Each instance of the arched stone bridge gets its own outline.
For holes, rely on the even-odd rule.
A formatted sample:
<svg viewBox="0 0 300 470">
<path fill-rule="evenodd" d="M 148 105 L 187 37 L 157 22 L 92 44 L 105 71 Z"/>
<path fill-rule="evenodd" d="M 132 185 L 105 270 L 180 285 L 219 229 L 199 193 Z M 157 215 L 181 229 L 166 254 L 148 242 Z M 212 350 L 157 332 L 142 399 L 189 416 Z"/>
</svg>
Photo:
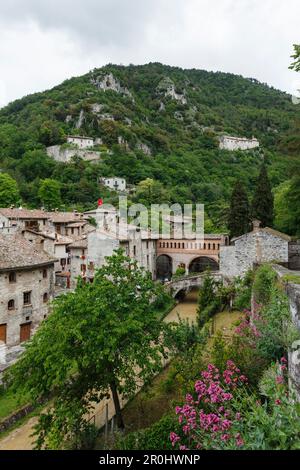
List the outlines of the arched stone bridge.
<svg viewBox="0 0 300 470">
<path fill-rule="evenodd" d="M 187 292 L 191 289 L 195 287 L 202 287 L 203 283 L 206 273 L 197 273 L 199 274 L 190 275 L 169 281 L 164 284 L 166 288 L 171 294 L 174 298 L 181 292 Z M 221 280 L 226 281 L 226 278 L 218 271 L 214 271 L 209 274 L 216 280 Z"/>
</svg>

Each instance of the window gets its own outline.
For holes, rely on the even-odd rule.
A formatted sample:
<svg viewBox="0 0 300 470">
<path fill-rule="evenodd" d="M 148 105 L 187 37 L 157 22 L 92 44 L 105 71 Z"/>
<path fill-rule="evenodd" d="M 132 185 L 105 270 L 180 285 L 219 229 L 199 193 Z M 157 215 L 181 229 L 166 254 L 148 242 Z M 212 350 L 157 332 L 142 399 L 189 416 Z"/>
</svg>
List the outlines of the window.
<svg viewBox="0 0 300 470">
<path fill-rule="evenodd" d="M 133 253 L 135 257 L 136 254 L 136 246 L 133 247 Z"/>
<path fill-rule="evenodd" d="M 44 293 L 43 296 L 43 302 L 46 303 L 48 302 L 48 293 Z"/>
<path fill-rule="evenodd" d="M 12 299 L 8 301 L 8 310 L 14 310 L 15 308 L 15 301 Z"/>
<path fill-rule="evenodd" d="M 15 283 L 16 281 L 16 273 L 14 272 L 10 272 L 9 275 L 9 282 L 11 283 Z"/>
<path fill-rule="evenodd" d="M 84 272 L 86 271 L 86 266 L 87 265 L 83 264 L 81 266 L 81 271 Z"/>
<path fill-rule="evenodd" d="M 48 272 L 47 274 L 47 269 L 43 269 L 43 277 L 44 279 L 47 278 Z"/>
<path fill-rule="evenodd" d="M 23 295 L 23 304 L 26 305 L 31 305 L 31 291 L 27 291 L 29 292 L 24 292 Z"/>
</svg>

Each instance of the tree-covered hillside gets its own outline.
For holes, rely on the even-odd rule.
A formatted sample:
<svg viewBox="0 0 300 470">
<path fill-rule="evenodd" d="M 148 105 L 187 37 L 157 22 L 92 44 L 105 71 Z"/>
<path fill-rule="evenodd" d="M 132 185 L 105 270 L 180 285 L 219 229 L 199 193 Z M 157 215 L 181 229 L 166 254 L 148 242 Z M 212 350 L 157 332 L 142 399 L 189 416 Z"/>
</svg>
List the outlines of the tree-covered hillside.
<svg viewBox="0 0 300 470">
<path fill-rule="evenodd" d="M 230 74 L 208 72 L 201 70 L 188 70 L 153 63 L 143 66 L 124 66 L 108 65 L 80 77 L 68 80 L 48 91 L 31 95 L 15 101 L 0 111 L 0 168 L 17 180 L 23 203 L 33 207 L 41 205 L 41 181 L 47 179 L 59 181 L 62 207 L 90 208 L 100 196 L 111 199 L 111 195 L 97 184 L 99 176 L 125 176 L 128 183 L 137 184 L 148 177 L 157 181 L 155 195 L 164 201 L 185 203 L 191 201 L 206 203 L 207 212 L 220 227 L 236 177 L 242 181 L 251 197 L 254 183 L 264 155 L 273 188 L 288 179 L 293 168 L 300 155 L 299 105 L 293 105 L 290 96 L 257 81 Z M 67 134 L 87 135 L 101 139 L 98 149 L 103 151 L 102 163 L 92 164 L 76 159 L 70 164 L 57 163 L 46 156 L 46 146 L 65 143 Z M 224 133 L 238 136 L 257 137 L 262 145 L 259 150 L 230 152 L 218 149 L 218 136 Z"/>
</svg>

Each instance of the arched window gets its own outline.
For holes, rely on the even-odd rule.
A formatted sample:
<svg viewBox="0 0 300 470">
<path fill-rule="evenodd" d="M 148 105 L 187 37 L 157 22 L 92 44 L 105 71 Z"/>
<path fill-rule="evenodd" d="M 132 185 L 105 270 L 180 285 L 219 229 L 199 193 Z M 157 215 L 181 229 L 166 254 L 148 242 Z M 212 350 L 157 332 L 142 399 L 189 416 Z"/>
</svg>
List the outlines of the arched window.
<svg viewBox="0 0 300 470">
<path fill-rule="evenodd" d="M 48 302 L 48 297 L 49 299 L 48 294 L 49 293 L 44 293 L 43 296 L 43 301 L 44 303 Z"/>
<path fill-rule="evenodd" d="M 15 301 L 12 299 L 8 301 L 8 310 L 14 310 L 15 308 Z"/>
</svg>

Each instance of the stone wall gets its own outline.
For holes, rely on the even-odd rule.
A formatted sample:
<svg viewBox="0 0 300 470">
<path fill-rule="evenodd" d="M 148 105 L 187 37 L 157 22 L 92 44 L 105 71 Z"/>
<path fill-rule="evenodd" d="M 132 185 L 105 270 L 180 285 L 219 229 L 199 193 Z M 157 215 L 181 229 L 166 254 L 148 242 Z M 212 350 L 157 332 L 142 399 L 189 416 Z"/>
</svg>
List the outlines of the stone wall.
<svg viewBox="0 0 300 470">
<path fill-rule="evenodd" d="M 259 142 L 257 139 L 253 138 L 252 139 L 240 138 L 232 136 L 222 136 L 219 140 L 219 147 L 220 149 L 224 149 L 232 151 L 237 150 L 246 150 L 255 148 L 259 147 Z"/>
<path fill-rule="evenodd" d="M 19 344 L 20 340 L 20 325 L 27 322 L 31 322 L 31 331 L 34 331 L 48 313 L 48 303 L 44 303 L 43 297 L 46 292 L 50 300 L 54 294 L 54 269 L 52 264 L 44 267 L 32 268 L 29 270 L 16 271 L 16 282 L 10 283 L 8 272 L 0 272 L 0 290 L 1 294 L 0 303 L 0 324 L 6 324 L 7 336 L 6 344 L 9 347 Z M 23 293 L 31 290 L 31 304 L 27 306 L 23 306 Z M 16 307 L 12 310 L 8 310 L 8 300 L 14 300 Z M 43 278 L 43 269 L 47 269 L 47 277 Z"/>
<path fill-rule="evenodd" d="M 48 156 L 49 156 L 55 160 L 60 162 L 67 163 L 71 161 L 72 157 L 77 156 L 81 158 L 86 161 L 101 161 L 101 152 L 95 151 L 82 150 L 74 148 L 75 149 L 69 148 L 63 148 L 59 145 L 55 145 L 53 146 L 47 147 L 47 152 Z"/>
<path fill-rule="evenodd" d="M 277 261 L 275 262 L 288 263 L 288 242 L 284 239 L 278 236 L 273 235 L 263 230 L 260 230 L 256 232 L 251 232 L 240 237 L 235 240 L 233 245 L 229 247 L 222 246 L 220 249 L 220 269 L 223 274 L 230 276 L 242 276 L 257 263 Z"/>
<path fill-rule="evenodd" d="M 291 242 L 289 244 L 289 269 L 300 270 L 300 241 L 298 240 L 299 241 Z"/>
</svg>

